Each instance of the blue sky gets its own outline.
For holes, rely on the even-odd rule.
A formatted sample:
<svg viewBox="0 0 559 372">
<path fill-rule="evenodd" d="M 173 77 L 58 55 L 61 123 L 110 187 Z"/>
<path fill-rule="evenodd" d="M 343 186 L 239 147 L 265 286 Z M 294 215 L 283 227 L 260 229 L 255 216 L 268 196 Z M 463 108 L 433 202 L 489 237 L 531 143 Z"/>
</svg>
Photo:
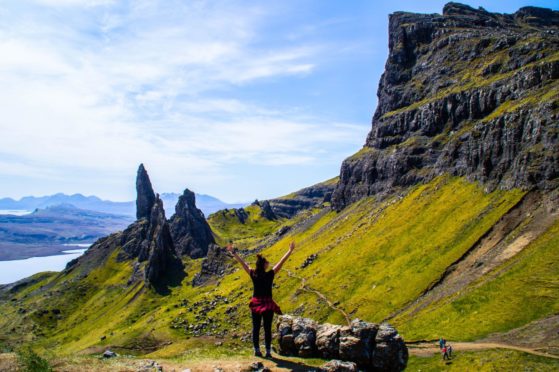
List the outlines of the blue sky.
<svg viewBox="0 0 559 372">
<path fill-rule="evenodd" d="M 107 199 L 128 200 L 134 198 L 134 176 L 139 162 L 145 163 L 157 192 L 178 192 L 186 187 L 232 202 L 279 196 L 337 175 L 342 160 L 363 146 L 376 103 L 376 88 L 387 56 L 387 14 L 399 10 L 429 13 L 441 12 L 445 1 L 266 1 L 207 1 L 16 0 L 0 2 L 0 196 L 46 195 L 56 192 L 94 194 Z M 527 5 L 557 8 L 557 1 L 508 1 L 465 1 L 469 5 L 507 14 Z"/>
</svg>

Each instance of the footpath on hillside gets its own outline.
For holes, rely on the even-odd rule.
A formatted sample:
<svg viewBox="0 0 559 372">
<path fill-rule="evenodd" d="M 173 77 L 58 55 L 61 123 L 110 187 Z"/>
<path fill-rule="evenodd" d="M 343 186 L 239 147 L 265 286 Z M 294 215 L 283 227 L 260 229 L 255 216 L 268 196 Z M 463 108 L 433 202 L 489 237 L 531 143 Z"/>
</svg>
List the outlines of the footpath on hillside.
<svg viewBox="0 0 559 372">
<path fill-rule="evenodd" d="M 555 359 L 559 360 L 559 356 L 543 352 L 536 349 L 529 348 L 500 343 L 470 342 L 449 342 L 453 348 L 453 354 L 462 351 L 476 351 L 494 349 L 506 349 L 519 351 L 531 354 Z M 436 353 L 441 353 L 436 340 L 431 342 L 407 343 L 409 354 L 417 356 L 430 356 Z"/>
</svg>

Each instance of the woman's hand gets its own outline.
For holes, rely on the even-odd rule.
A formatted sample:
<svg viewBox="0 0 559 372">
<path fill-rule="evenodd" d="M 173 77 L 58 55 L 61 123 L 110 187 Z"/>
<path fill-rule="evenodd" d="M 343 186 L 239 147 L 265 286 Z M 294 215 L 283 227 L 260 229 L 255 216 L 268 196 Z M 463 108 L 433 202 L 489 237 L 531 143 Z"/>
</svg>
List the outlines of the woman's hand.
<svg viewBox="0 0 559 372">
<path fill-rule="evenodd" d="M 295 248 L 295 243 L 293 240 L 290 244 L 289 249 L 290 253 L 291 251 L 292 253 Z"/>
</svg>

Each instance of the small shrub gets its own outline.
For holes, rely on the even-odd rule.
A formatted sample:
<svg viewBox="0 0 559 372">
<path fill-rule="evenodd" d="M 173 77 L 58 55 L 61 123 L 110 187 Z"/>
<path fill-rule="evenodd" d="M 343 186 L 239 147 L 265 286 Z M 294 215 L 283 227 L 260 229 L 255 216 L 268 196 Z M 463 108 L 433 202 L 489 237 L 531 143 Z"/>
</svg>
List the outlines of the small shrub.
<svg viewBox="0 0 559 372">
<path fill-rule="evenodd" d="M 12 350 L 11 346 L 4 342 L 0 341 L 0 353 L 9 353 L 13 351 L 13 348 Z"/>
<path fill-rule="evenodd" d="M 48 361 L 40 356 L 30 348 L 24 348 L 19 350 L 18 350 L 17 354 L 19 366 L 22 371 L 29 372 L 51 372 L 53 371 Z"/>
</svg>

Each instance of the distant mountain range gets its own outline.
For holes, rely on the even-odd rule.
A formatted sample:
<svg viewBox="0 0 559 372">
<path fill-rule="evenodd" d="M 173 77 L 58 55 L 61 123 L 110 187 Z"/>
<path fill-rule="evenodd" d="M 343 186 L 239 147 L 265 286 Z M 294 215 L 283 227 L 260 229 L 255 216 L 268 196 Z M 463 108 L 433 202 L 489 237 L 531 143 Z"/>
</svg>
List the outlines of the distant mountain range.
<svg viewBox="0 0 559 372">
<path fill-rule="evenodd" d="M 77 245 L 90 244 L 101 237 L 123 229 L 135 219 L 131 216 L 110 214 L 102 212 L 80 209 L 71 204 L 61 204 L 41 209 L 37 209 L 32 213 L 20 216 L 10 215 L 0 215 L 0 260 L 21 259 L 36 256 L 54 255 L 68 249 L 75 249 Z"/>
<path fill-rule="evenodd" d="M 27 196 L 17 200 L 10 198 L 4 198 L 0 199 L 0 210 L 27 210 L 32 211 L 36 209 L 42 209 L 53 206 L 64 204 L 72 205 L 77 208 L 92 211 L 128 216 L 135 216 L 136 210 L 135 201 L 119 202 L 103 200 L 96 196 L 86 196 L 79 194 L 68 195 L 62 193 L 58 193 L 53 195 L 37 197 L 33 196 Z M 196 194 L 196 204 L 198 208 L 202 210 L 205 216 L 222 209 L 238 208 L 246 205 L 249 203 L 230 204 L 208 195 L 200 194 Z M 174 208 L 180 194 L 174 193 L 163 193 L 161 195 L 167 215 L 170 216 L 174 213 Z"/>
</svg>

